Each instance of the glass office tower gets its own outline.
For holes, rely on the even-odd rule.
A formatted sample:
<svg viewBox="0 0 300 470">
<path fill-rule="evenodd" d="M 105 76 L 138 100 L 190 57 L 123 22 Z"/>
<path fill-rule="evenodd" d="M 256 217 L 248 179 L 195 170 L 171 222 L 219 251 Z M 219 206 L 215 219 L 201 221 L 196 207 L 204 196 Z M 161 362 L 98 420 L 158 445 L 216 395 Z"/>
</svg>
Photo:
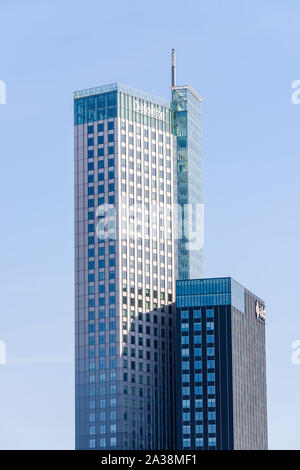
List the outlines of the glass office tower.
<svg viewBox="0 0 300 470">
<path fill-rule="evenodd" d="M 214 278 L 177 281 L 176 303 L 177 307 L 177 387 L 180 391 L 177 398 L 177 449 L 216 449 L 221 450 L 236 449 L 267 449 L 266 355 L 265 348 L 265 306 L 263 301 L 231 278 Z"/>
<path fill-rule="evenodd" d="M 178 264 L 177 279 L 189 279 L 203 277 L 203 253 L 204 231 L 203 193 L 202 176 L 201 128 L 201 112 L 200 107 L 202 99 L 196 91 L 190 86 L 174 86 L 172 88 L 172 107 L 174 123 L 174 133 L 176 137 L 177 150 L 176 154 L 177 180 L 177 200 L 179 213 L 178 222 L 178 227 L 181 232 L 178 237 L 177 250 L 178 248 Z"/>
<path fill-rule="evenodd" d="M 120 84 L 111 85 L 74 92 L 75 130 L 75 299 L 76 321 L 76 449 L 166 449 L 174 447 L 175 429 L 173 424 L 174 412 L 174 329 L 175 249 L 172 213 L 174 201 L 174 164 L 175 140 L 172 134 L 172 114 L 169 101 Z"/>
</svg>

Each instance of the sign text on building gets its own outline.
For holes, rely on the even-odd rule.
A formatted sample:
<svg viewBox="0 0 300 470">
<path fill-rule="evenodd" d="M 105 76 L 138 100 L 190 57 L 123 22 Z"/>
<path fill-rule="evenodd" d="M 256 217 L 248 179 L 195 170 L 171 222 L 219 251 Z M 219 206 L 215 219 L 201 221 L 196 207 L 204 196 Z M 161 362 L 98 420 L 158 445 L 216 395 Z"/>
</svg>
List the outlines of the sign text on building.
<svg viewBox="0 0 300 470">
<path fill-rule="evenodd" d="M 154 118 L 158 119 L 163 120 L 163 112 L 151 105 L 147 106 L 146 104 L 140 104 L 136 99 L 134 102 L 134 111 L 137 112 L 141 113 Z"/>
<path fill-rule="evenodd" d="M 256 313 L 256 317 L 259 319 L 265 320 L 266 318 L 266 316 L 265 307 L 262 305 L 257 301 L 256 300 L 255 309 Z"/>
</svg>

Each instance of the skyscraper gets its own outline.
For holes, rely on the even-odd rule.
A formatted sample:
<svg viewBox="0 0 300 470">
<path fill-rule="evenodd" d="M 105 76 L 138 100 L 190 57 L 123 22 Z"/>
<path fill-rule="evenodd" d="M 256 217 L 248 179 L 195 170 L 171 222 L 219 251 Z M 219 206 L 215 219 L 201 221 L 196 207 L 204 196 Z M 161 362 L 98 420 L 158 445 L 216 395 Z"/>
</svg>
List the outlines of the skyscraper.
<svg viewBox="0 0 300 470">
<path fill-rule="evenodd" d="M 169 448 L 173 441 L 169 408 L 173 401 L 172 357 L 173 353 L 173 311 L 172 307 L 175 275 L 174 262 L 174 243 L 171 212 L 173 201 L 174 154 L 170 105 L 168 101 L 119 84 L 75 92 L 75 237 L 76 289 L 76 448 Z"/>
<path fill-rule="evenodd" d="M 190 86 L 176 87 L 175 57 L 173 53 L 172 80 L 172 102 L 118 83 L 79 91 L 74 94 L 75 154 L 75 289 L 76 341 L 76 449 L 172 449 L 175 444 L 175 421 L 174 326 L 175 278 L 202 274 L 202 248 L 203 236 L 200 128 L 200 97 Z"/>
<path fill-rule="evenodd" d="M 179 392 L 177 398 L 177 449 L 216 449 L 220 450 L 267 449 L 266 361 L 265 344 L 265 304 L 262 300 L 231 278 L 212 278 L 177 281 L 177 293 L 176 297 L 177 311 L 177 388 Z"/>
</svg>

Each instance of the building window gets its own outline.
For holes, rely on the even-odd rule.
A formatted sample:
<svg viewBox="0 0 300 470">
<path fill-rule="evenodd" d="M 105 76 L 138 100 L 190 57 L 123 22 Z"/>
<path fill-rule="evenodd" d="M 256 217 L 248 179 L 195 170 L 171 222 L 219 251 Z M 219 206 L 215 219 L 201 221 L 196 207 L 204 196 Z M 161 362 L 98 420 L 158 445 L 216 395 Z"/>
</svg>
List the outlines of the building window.
<svg viewBox="0 0 300 470">
<path fill-rule="evenodd" d="M 201 319 L 201 310 L 194 310 L 194 319 Z"/>
<path fill-rule="evenodd" d="M 184 438 L 183 441 L 183 447 L 185 448 L 189 448 L 191 446 L 191 442 L 190 438 Z"/>
<path fill-rule="evenodd" d="M 100 448 L 102 448 L 106 447 L 106 439 L 105 438 L 101 438 L 100 441 L 99 446 L 100 444 Z"/>
<path fill-rule="evenodd" d="M 197 448 L 202 447 L 203 447 L 203 438 L 196 438 L 196 446 Z"/>
<path fill-rule="evenodd" d="M 190 425 L 184 425 L 183 428 L 183 433 L 184 435 L 189 434 L 190 434 Z"/>
<path fill-rule="evenodd" d="M 212 309 L 207 309 L 206 312 L 206 317 L 209 318 L 213 318 L 214 316 L 214 310 Z"/>
<path fill-rule="evenodd" d="M 94 449 L 96 445 L 96 443 L 95 439 L 90 439 L 89 444 L 89 448 Z"/>
<path fill-rule="evenodd" d="M 208 443 L 209 447 L 215 447 L 216 445 L 216 439 L 215 437 L 211 437 L 208 439 Z"/>
</svg>

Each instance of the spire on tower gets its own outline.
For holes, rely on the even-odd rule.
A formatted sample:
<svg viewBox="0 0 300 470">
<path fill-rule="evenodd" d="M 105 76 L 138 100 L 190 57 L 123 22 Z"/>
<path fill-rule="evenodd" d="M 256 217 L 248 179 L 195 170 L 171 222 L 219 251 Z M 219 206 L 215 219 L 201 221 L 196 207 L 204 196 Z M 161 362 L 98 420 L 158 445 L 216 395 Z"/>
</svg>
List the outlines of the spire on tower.
<svg viewBox="0 0 300 470">
<path fill-rule="evenodd" d="M 172 60 L 171 71 L 171 79 L 172 87 L 176 86 L 176 61 L 175 50 L 173 49 L 172 48 L 172 52 L 171 56 Z"/>
</svg>

